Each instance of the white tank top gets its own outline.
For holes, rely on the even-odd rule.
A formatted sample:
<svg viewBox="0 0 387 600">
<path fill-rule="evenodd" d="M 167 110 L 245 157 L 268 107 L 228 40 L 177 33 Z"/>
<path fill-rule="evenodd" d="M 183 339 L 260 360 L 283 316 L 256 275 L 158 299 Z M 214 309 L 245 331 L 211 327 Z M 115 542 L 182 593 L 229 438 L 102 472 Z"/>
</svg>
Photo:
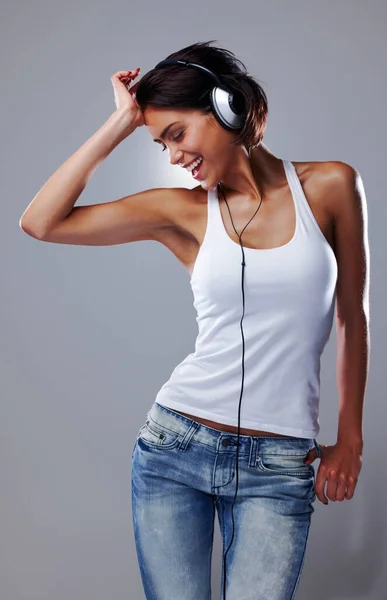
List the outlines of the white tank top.
<svg viewBox="0 0 387 600">
<path fill-rule="evenodd" d="M 334 312 L 337 275 L 337 264 L 334 252 L 322 233 L 305 196 L 293 163 L 283 160 L 286 175 L 295 206 L 296 226 L 292 239 L 284 245 L 269 249 L 253 249 L 244 247 L 245 259 L 245 314 L 242 322 L 245 344 L 244 369 L 244 385 L 241 403 L 240 427 L 305 438 L 316 438 L 319 432 L 320 359 L 331 332 Z M 173 371 L 169 379 L 160 389 L 155 399 L 158 404 L 221 423 L 237 427 L 242 374 L 242 337 L 240 323 L 242 315 L 242 250 L 239 243 L 232 240 L 224 227 L 216 187 L 208 191 L 206 234 L 198 253 L 190 281 L 197 313 L 198 334 L 194 350 Z"/>
</svg>

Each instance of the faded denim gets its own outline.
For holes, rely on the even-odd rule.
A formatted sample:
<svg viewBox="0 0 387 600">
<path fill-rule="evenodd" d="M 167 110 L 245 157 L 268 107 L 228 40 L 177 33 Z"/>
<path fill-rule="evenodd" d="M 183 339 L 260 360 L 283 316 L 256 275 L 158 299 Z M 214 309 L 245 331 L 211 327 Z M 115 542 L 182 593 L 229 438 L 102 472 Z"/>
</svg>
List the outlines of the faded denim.
<svg viewBox="0 0 387 600">
<path fill-rule="evenodd" d="M 146 417 L 146 422 L 139 430 L 132 453 L 132 509 L 135 543 L 142 582 L 147 600 L 211 600 L 211 564 L 215 511 L 217 515 L 223 542 L 223 556 L 230 544 L 233 528 L 231 511 L 236 485 L 236 457 L 238 436 L 208 427 L 154 402 Z M 233 510 L 234 528 L 233 542 L 226 556 L 226 600 L 293 600 L 303 566 L 315 495 L 315 471 L 313 465 L 305 465 L 303 461 L 309 450 L 318 445 L 315 439 L 240 435 L 238 490 Z M 222 558 L 221 600 L 223 596 L 224 562 Z"/>
</svg>

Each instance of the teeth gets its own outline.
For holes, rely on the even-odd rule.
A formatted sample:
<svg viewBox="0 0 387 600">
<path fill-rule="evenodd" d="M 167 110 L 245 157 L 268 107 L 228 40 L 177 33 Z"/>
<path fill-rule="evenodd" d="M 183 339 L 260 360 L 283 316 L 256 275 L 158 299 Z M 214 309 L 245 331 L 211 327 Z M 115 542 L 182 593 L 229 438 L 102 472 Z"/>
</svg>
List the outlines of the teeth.
<svg viewBox="0 0 387 600">
<path fill-rule="evenodd" d="M 196 160 L 190 165 L 185 169 L 189 172 L 190 172 L 203 161 L 202 157 L 200 157 Z"/>
</svg>

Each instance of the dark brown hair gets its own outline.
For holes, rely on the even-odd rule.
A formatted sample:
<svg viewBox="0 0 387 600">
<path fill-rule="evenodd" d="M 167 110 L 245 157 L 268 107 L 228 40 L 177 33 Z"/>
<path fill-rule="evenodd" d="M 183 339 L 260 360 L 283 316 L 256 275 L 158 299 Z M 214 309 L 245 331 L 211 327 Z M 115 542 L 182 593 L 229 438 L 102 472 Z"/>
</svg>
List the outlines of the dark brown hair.
<svg viewBox="0 0 387 600">
<path fill-rule="evenodd" d="M 241 131 L 236 130 L 237 136 L 233 142 L 235 146 L 242 144 L 248 148 L 257 146 L 262 141 L 266 126 L 268 114 L 268 102 L 265 92 L 253 76 L 249 75 L 245 66 L 232 52 L 226 49 L 209 45 L 215 40 L 205 42 L 198 42 L 171 54 L 167 58 L 182 59 L 197 63 L 213 71 L 233 92 L 246 113 L 246 117 Z M 215 84 L 214 80 L 200 70 L 179 65 L 169 65 L 160 69 L 153 69 L 146 73 L 139 82 L 136 91 L 136 99 L 142 111 L 148 106 L 159 108 L 191 109 L 198 110 L 205 114 L 212 112 L 209 100 L 209 92 Z"/>
</svg>

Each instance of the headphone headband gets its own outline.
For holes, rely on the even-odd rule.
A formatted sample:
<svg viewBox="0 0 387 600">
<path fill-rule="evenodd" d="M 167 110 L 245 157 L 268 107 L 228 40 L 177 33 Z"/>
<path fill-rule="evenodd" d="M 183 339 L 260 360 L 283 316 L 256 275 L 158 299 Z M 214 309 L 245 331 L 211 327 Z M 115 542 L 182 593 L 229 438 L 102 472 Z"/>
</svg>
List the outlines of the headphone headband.
<svg viewBox="0 0 387 600">
<path fill-rule="evenodd" d="M 217 75 L 212 71 L 206 67 L 192 62 L 181 59 L 165 59 L 158 63 L 154 68 L 159 69 L 165 66 L 174 65 L 180 65 L 191 68 L 197 69 L 210 76 L 214 81 L 216 85 L 211 89 L 209 97 L 211 108 L 215 117 L 224 128 L 229 131 L 235 131 L 243 126 L 245 119 L 245 113 L 240 111 L 235 107 L 234 100 L 234 93 L 226 85 L 222 83 Z"/>
</svg>

